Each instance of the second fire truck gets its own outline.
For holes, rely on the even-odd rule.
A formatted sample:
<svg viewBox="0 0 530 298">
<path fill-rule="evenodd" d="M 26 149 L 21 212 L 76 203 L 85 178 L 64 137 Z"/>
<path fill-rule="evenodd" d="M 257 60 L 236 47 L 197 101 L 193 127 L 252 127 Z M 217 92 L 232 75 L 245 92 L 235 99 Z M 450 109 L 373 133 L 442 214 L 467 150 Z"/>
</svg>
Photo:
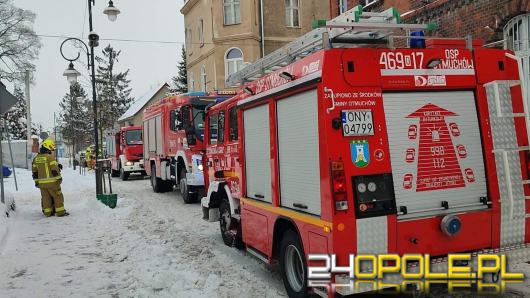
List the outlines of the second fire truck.
<svg viewBox="0 0 530 298">
<path fill-rule="evenodd" d="M 229 77 L 229 83 L 245 83 L 236 97 L 208 109 L 205 134 L 206 150 L 205 167 L 208 191 L 202 202 L 204 220 L 219 221 L 223 242 L 230 246 L 245 247 L 248 252 L 267 263 L 279 260 L 285 288 L 290 297 L 305 297 L 311 290 L 308 286 L 308 254 L 332 254 L 337 256 L 337 266 L 348 266 L 349 254 L 427 254 L 438 258 L 453 253 L 476 251 L 507 254 L 512 264 L 528 260 L 528 243 L 530 239 L 530 201 L 525 199 L 528 194 L 527 125 L 528 109 L 522 97 L 517 58 L 510 51 L 484 48 L 471 40 L 412 39 L 413 48 L 395 48 L 391 36 L 396 31 L 418 31 L 433 28 L 428 25 L 398 23 L 399 15 L 393 10 L 382 13 L 363 13 L 361 8 L 356 8 Z M 346 287 L 336 289 L 341 294 L 351 294 Z M 441 258 L 435 266 L 448 266 Z M 334 281 L 342 280 L 344 276 L 336 275 Z"/>
<path fill-rule="evenodd" d="M 194 92 L 185 94 L 171 95 L 166 97 L 144 110 L 143 126 L 144 144 L 144 166 L 147 174 L 151 176 L 151 185 L 154 192 L 163 192 L 172 191 L 175 184 L 179 188 L 185 203 L 191 203 L 197 200 L 199 193 L 203 192 L 204 186 L 203 167 L 202 162 L 204 151 L 204 111 L 207 106 L 226 99 L 232 92 L 210 94 L 202 92 Z"/>
<path fill-rule="evenodd" d="M 107 150 L 109 158 L 112 162 L 112 177 L 119 177 L 124 181 L 129 178 L 130 174 L 137 173 L 145 176 L 145 171 L 143 167 L 143 151 L 142 130 L 142 126 L 131 126 L 127 127 L 122 127 L 119 132 L 112 135 L 107 138 Z"/>
</svg>

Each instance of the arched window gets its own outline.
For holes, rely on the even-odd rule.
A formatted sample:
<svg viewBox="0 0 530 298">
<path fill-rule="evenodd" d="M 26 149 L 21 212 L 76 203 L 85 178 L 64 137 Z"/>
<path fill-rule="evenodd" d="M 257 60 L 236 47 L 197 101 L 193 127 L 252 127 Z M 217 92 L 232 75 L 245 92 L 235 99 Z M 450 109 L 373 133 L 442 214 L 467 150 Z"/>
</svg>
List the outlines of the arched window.
<svg viewBox="0 0 530 298">
<path fill-rule="evenodd" d="M 525 98 L 530 104 L 530 14 L 525 14 L 514 17 L 504 26 L 504 33 L 505 47 L 514 51 L 519 60 L 521 82 L 524 92 Z"/>
<path fill-rule="evenodd" d="M 201 70 L 201 91 L 206 92 L 207 90 L 207 77 L 205 65 L 202 65 Z"/>
<path fill-rule="evenodd" d="M 242 69 L 243 67 L 243 62 L 244 60 L 242 51 L 238 48 L 231 48 L 226 52 L 225 57 L 225 78 L 228 78 L 228 76 Z"/>
<path fill-rule="evenodd" d="M 504 28 L 504 39 L 506 43 L 507 48 L 511 49 L 517 52 L 520 51 L 529 51 L 529 43 L 530 31 L 529 33 L 530 25 L 530 13 L 525 15 L 520 15 L 512 19 L 508 22 Z"/>
</svg>

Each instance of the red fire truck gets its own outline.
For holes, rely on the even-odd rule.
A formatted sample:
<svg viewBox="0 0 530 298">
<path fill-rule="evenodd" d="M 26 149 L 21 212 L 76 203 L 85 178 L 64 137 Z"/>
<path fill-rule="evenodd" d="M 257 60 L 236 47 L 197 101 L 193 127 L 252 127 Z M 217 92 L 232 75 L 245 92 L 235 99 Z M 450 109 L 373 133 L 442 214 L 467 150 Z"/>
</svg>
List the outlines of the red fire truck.
<svg viewBox="0 0 530 298">
<path fill-rule="evenodd" d="M 106 142 L 108 155 L 112 162 L 112 171 L 111 173 L 113 177 L 120 177 L 123 181 L 127 180 L 132 173 L 140 173 L 141 175 L 145 175 L 145 171 L 143 167 L 143 153 L 142 130 L 142 126 L 131 126 L 127 127 L 122 127 L 120 131 L 108 137 Z"/>
<path fill-rule="evenodd" d="M 246 82 L 236 97 L 208 109 L 205 134 L 206 149 L 205 166 L 207 194 L 202 200 L 203 219 L 219 222 L 224 243 L 230 246 L 244 246 L 249 253 L 268 263 L 279 260 L 285 286 L 290 298 L 308 295 L 307 254 L 336 254 L 338 266 L 348 266 L 349 254 L 421 253 L 440 258 L 450 253 L 488 250 L 511 254 L 510 262 L 527 261 L 530 236 L 530 201 L 524 198 L 529 195 L 526 151 L 528 147 L 527 123 L 528 109 L 522 97 L 516 57 L 509 51 L 482 47 L 480 41 L 445 39 L 410 39 L 413 47 L 394 48 L 392 36 L 395 32 L 428 30 L 432 25 L 389 23 L 390 16 L 378 22 L 376 13 L 367 14 L 358 9 L 353 17 L 351 11 L 331 21 L 231 76 L 228 81 L 234 84 Z M 337 288 L 338 294 L 349 294 L 347 288 Z"/>
<path fill-rule="evenodd" d="M 204 129 L 204 111 L 207 106 L 227 98 L 234 93 L 226 92 L 219 92 L 215 94 L 209 94 L 202 92 L 194 92 L 185 94 L 171 95 L 147 108 L 144 112 L 143 124 L 144 142 L 144 166 L 147 174 L 151 176 L 151 184 L 154 192 L 163 192 L 172 191 L 174 185 L 178 185 L 185 203 L 191 203 L 197 200 L 199 192 L 204 190 L 204 181 L 202 164 L 204 147 L 203 141 Z"/>
</svg>

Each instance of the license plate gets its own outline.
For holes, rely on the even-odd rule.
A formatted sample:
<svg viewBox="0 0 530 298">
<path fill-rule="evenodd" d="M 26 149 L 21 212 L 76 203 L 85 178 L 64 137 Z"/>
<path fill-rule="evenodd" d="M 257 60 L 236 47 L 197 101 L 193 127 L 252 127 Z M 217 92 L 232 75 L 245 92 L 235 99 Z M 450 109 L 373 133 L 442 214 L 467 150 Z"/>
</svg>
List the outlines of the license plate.
<svg viewBox="0 0 530 298">
<path fill-rule="evenodd" d="M 357 136 L 374 135 L 374 130 L 372 112 L 371 110 L 343 110 L 341 118 L 342 118 L 343 136 Z"/>
</svg>

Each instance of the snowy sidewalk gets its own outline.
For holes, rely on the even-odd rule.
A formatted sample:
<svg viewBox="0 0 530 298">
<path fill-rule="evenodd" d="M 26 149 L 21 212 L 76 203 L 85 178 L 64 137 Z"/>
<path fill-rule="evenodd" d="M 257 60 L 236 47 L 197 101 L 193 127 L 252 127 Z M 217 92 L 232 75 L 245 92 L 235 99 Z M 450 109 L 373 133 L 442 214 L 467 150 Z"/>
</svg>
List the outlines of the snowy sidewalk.
<svg viewBox="0 0 530 298">
<path fill-rule="evenodd" d="M 44 218 L 40 210 L 40 194 L 33 184 L 30 173 L 25 170 L 17 170 L 20 192 L 15 193 L 17 212 L 8 221 L 8 234 L 4 242 L 0 244 L 0 297 L 236 297 L 252 296 L 267 297 L 286 296 L 278 274 L 245 253 L 225 246 L 222 242 L 217 225 L 202 221 L 199 204 L 185 205 L 177 192 L 162 194 L 152 194 L 148 179 L 128 181 L 113 180 L 113 188 L 119 195 L 118 207 L 113 210 L 96 201 L 93 194 L 94 180 L 93 175 L 81 176 L 70 169 L 65 169 L 63 187 L 66 208 L 71 215 L 63 218 Z M 8 189 L 14 189 L 14 185 L 7 184 Z"/>
</svg>

